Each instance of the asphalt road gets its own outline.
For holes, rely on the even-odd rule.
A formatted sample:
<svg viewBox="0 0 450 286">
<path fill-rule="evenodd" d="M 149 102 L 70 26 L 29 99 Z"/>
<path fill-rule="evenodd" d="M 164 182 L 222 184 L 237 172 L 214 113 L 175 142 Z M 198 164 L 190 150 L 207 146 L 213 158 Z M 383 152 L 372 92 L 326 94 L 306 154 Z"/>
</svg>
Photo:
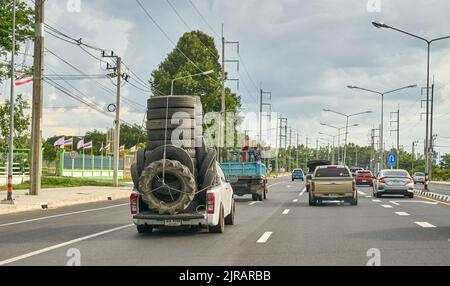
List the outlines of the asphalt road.
<svg viewBox="0 0 450 286">
<path fill-rule="evenodd" d="M 237 226 L 227 226 L 224 234 L 211 234 L 205 231 L 198 232 L 186 231 L 156 231 L 151 234 L 139 235 L 131 222 L 127 200 L 91 204 L 61 209 L 0 216 L 0 265 L 66 265 L 74 253 L 80 253 L 81 265 L 276 265 L 366 265 L 375 253 L 379 254 L 381 265 L 450 265 L 450 206 L 418 198 L 411 199 L 396 197 L 373 199 L 369 187 L 360 187 L 359 206 L 332 203 L 316 207 L 307 206 L 308 193 L 304 192 L 304 182 L 291 182 L 289 178 L 272 179 L 268 200 L 261 203 L 253 203 L 249 197 L 237 197 Z"/>
</svg>

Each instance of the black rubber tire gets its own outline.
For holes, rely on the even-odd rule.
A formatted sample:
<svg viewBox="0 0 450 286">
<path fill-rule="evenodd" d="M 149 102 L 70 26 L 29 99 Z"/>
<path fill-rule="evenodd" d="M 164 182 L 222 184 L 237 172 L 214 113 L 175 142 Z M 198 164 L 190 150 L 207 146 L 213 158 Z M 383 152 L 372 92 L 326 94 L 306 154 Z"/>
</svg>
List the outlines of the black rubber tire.
<svg viewBox="0 0 450 286">
<path fill-rule="evenodd" d="M 309 192 L 308 200 L 309 204 L 309 206 L 316 206 L 316 202 L 314 198 L 312 196 L 311 192 Z"/>
<path fill-rule="evenodd" d="M 377 198 L 381 198 L 381 194 L 377 192 L 376 194 L 375 192 L 375 197 Z"/>
<path fill-rule="evenodd" d="M 194 119 L 186 118 L 183 119 L 178 121 L 173 122 L 172 120 L 168 120 L 167 123 L 167 128 L 170 129 L 174 129 L 179 128 L 182 124 L 184 128 L 194 128 L 203 127 L 197 125 Z M 147 120 L 146 125 L 146 129 L 149 130 L 161 130 L 166 128 L 166 120 L 164 119 L 155 119 L 153 120 Z"/>
<path fill-rule="evenodd" d="M 138 164 L 134 163 L 130 166 L 130 171 L 133 183 L 135 188 L 139 190 L 139 179 L 140 175 L 138 171 L 137 165 Z"/>
<path fill-rule="evenodd" d="M 138 150 L 136 154 L 136 166 L 138 174 L 139 177 L 141 175 L 143 170 L 145 167 L 145 158 L 146 152 L 145 148 L 142 148 Z"/>
<path fill-rule="evenodd" d="M 260 201 L 259 196 L 258 194 L 254 193 L 252 193 L 252 201 Z"/>
<path fill-rule="evenodd" d="M 216 150 L 214 149 L 209 149 L 205 157 L 202 161 L 198 174 L 198 178 L 203 182 L 202 178 L 204 178 L 206 174 L 207 170 L 211 169 L 216 162 Z"/>
<path fill-rule="evenodd" d="M 414 193 L 411 193 L 407 196 L 412 199 L 413 197 L 414 199 Z"/>
<path fill-rule="evenodd" d="M 147 149 L 152 151 L 159 147 L 164 146 L 165 144 L 169 145 L 173 145 L 184 149 L 193 149 L 195 152 L 195 140 L 179 140 L 178 142 L 167 139 L 169 140 L 164 140 L 150 141 L 147 142 Z"/>
<path fill-rule="evenodd" d="M 160 160 L 152 163 L 144 169 L 139 181 L 139 186 L 142 193 L 142 199 L 148 206 L 150 210 L 157 210 L 161 214 L 174 214 L 185 210 L 191 203 L 195 196 L 196 188 L 196 184 L 194 176 L 187 167 L 183 165 L 178 161 L 165 159 L 165 173 L 171 175 L 178 179 L 180 184 L 179 195 L 175 201 L 169 202 L 163 202 L 158 199 L 152 191 L 152 185 L 153 179 L 161 173 L 163 169 L 164 160 Z"/>
<path fill-rule="evenodd" d="M 151 233 L 153 229 L 153 227 L 149 225 L 136 225 L 137 231 L 138 233 L 142 234 L 147 233 Z"/>
<path fill-rule="evenodd" d="M 234 200 L 233 200 L 230 214 L 225 217 L 225 224 L 228 225 L 235 225 L 235 204 Z"/>
<path fill-rule="evenodd" d="M 170 108 L 193 108 L 198 102 L 196 98 L 197 97 L 189 96 L 155 96 L 157 97 L 152 97 L 147 100 L 147 107 L 150 111 L 150 109 L 161 108 L 166 108 L 167 106 Z"/>
<path fill-rule="evenodd" d="M 147 140 L 150 141 L 157 141 L 164 140 L 166 137 L 168 140 L 172 139 L 173 134 L 177 139 L 182 140 L 196 139 L 194 138 L 197 136 L 201 136 L 202 130 L 198 129 L 188 129 L 178 128 L 176 129 L 168 129 L 167 132 L 163 129 L 164 130 L 147 130 Z"/>
<path fill-rule="evenodd" d="M 195 119 L 195 109 L 193 108 L 169 108 L 167 111 L 166 108 L 159 108 L 155 109 L 152 109 L 147 111 L 147 120 L 160 119 L 165 119 L 169 120 L 170 123 L 175 114 L 177 114 L 176 117 L 181 119 L 188 118 Z"/>
<path fill-rule="evenodd" d="M 220 208 L 219 221 L 218 225 L 214 226 L 209 226 L 209 232 L 212 233 L 223 233 L 225 228 L 224 213 L 222 205 Z"/>
<path fill-rule="evenodd" d="M 145 166 L 147 166 L 154 162 L 158 161 L 163 159 L 164 155 L 164 148 L 166 151 L 166 159 L 179 161 L 183 165 L 187 167 L 192 174 L 197 173 L 194 167 L 194 163 L 189 153 L 185 150 L 176 146 L 171 145 L 167 145 L 166 148 L 163 146 L 156 148 L 146 157 Z"/>
<path fill-rule="evenodd" d="M 195 149 L 196 153 L 195 155 L 197 159 L 198 165 L 200 167 L 203 162 L 203 160 L 206 155 L 206 148 L 205 143 L 203 137 L 199 138 L 198 136 L 196 139 L 196 145 Z"/>
<path fill-rule="evenodd" d="M 358 205 L 358 197 L 356 194 L 356 198 L 354 198 L 350 199 L 350 205 L 354 206 Z"/>
</svg>

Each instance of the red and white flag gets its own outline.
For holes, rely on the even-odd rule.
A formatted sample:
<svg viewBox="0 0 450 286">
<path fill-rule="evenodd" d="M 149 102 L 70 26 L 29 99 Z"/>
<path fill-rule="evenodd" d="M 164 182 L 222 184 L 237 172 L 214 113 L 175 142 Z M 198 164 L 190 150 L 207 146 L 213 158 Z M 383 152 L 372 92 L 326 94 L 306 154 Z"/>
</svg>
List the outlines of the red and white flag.
<svg viewBox="0 0 450 286">
<path fill-rule="evenodd" d="M 119 152 L 125 152 L 125 145 L 123 145 L 119 147 Z"/>
<path fill-rule="evenodd" d="M 25 73 L 20 73 L 16 79 L 15 84 L 17 86 L 19 86 L 24 85 L 33 81 L 33 76 L 30 76 Z"/>
<path fill-rule="evenodd" d="M 136 152 L 137 148 L 136 144 L 135 146 L 131 147 L 130 152 L 132 153 Z"/>
<path fill-rule="evenodd" d="M 85 149 L 91 149 L 93 146 L 93 142 L 91 141 L 86 143 L 85 143 L 83 147 Z"/>
<path fill-rule="evenodd" d="M 77 145 L 77 148 L 78 150 L 83 148 L 84 146 L 84 139 L 83 139 L 79 141 Z"/>
<path fill-rule="evenodd" d="M 64 146 L 65 141 L 65 137 L 62 137 L 60 138 L 54 142 L 54 146 L 56 147 L 60 146 Z"/>
</svg>

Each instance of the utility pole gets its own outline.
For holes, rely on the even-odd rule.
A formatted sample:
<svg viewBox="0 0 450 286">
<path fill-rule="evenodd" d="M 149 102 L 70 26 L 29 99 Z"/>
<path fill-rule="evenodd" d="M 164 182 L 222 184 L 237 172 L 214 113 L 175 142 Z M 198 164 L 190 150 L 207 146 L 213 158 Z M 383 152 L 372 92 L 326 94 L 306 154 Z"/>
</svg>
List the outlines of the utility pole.
<svg viewBox="0 0 450 286">
<path fill-rule="evenodd" d="M 115 55 L 112 50 L 108 56 L 105 52 L 106 51 L 102 51 L 102 57 L 111 58 L 116 58 L 116 67 L 110 67 L 108 63 L 107 68 L 108 70 L 112 70 L 115 72 L 111 76 L 116 77 L 117 83 L 116 82 L 117 88 L 116 95 L 114 129 L 114 133 L 113 162 L 113 185 L 118 188 L 119 184 L 118 176 L 120 155 L 119 151 L 120 145 L 120 110 L 121 98 L 122 70 L 121 72 L 122 61 L 121 57 Z"/>
<path fill-rule="evenodd" d="M 279 116 L 277 112 L 277 118 L 276 127 L 277 125 L 276 132 L 276 140 L 275 153 L 276 157 L 275 162 L 275 168 L 277 177 L 278 177 L 279 171 L 279 167 L 278 163 L 279 159 L 278 136 L 279 130 L 278 126 Z"/>
<path fill-rule="evenodd" d="M 393 122 L 396 126 L 396 129 L 391 129 L 391 133 L 394 132 L 396 132 L 397 145 L 396 144 L 397 162 L 397 169 L 399 168 L 399 164 L 400 146 L 399 142 L 400 140 L 400 109 L 398 108 L 396 112 L 391 112 L 391 120 L 390 122 L 392 127 Z M 392 115 L 396 114 L 396 119 L 394 120 L 392 120 Z"/>
<path fill-rule="evenodd" d="M 30 195 L 38 196 L 41 187 L 42 143 L 42 134 L 41 125 L 43 101 L 43 80 L 44 58 L 43 49 L 44 51 L 44 4 L 45 0 L 35 0 L 35 30 L 34 53 L 33 82 L 32 114 L 32 149 L 31 172 Z"/>
<path fill-rule="evenodd" d="M 306 160 L 305 163 L 307 166 L 307 164 L 309 160 L 309 156 L 308 145 L 309 138 L 310 137 L 306 136 L 306 141 L 305 150 L 306 156 L 305 154 L 306 158 L 305 156 Z"/>
<path fill-rule="evenodd" d="M 316 139 L 316 160 L 320 159 L 319 158 L 319 141 L 320 140 Z"/>
<path fill-rule="evenodd" d="M 415 153 L 415 147 L 419 142 L 417 141 L 413 141 L 412 144 L 412 169 L 411 171 L 415 170 L 414 169 Z"/>
<path fill-rule="evenodd" d="M 14 112 L 15 90 L 15 50 L 16 40 L 15 36 L 16 30 L 16 0 L 14 0 L 12 8 L 12 38 L 11 61 L 11 87 L 10 94 L 10 116 L 8 148 L 8 158 L 7 181 L 7 195 L 6 200 L 3 200 L 2 203 L 7 204 L 15 204 L 12 197 L 13 175 L 13 169 L 14 147 L 13 143 L 14 135 Z"/>
<path fill-rule="evenodd" d="M 299 134 L 297 129 L 296 144 L 296 162 L 297 168 L 300 167 L 299 162 Z"/>
<path fill-rule="evenodd" d="M 259 142 L 257 143 L 261 144 L 262 142 L 262 127 L 263 123 L 262 118 L 263 110 L 263 106 L 269 106 L 271 112 L 271 106 L 272 106 L 271 102 L 272 94 L 271 92 L 264 91 L 262 87 L 262 82 L 260 82 L 260 99 L 259 106 L 260 104 L 259 113 Z M 263 97 L 263 96 L 267 94 L 270 95 L 269 102 L 264 102 Z M 269 111 L 269 116 L 271 115 Z"/>
</svg>

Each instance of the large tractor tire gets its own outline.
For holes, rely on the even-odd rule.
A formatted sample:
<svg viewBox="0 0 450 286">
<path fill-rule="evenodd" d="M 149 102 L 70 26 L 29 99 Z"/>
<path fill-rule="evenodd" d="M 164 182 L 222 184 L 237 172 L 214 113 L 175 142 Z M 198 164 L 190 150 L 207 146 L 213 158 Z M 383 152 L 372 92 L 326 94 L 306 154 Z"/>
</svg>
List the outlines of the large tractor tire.
<svg viewBox="0 0 450 286">
<path fill-rule="evenodd" d="M 209 149 L 207 153 L 202 161 L 199 170 L 198 175 L 199 181 L 200 179 L 203 185 L 203 179 L 205 176 L 208 170 L 216 166 L 212 166 L 214 165 L 216 161 L 216 150 L 214 149 Z"/>
<path fill-rule="evenodd" d="M 195 196 L 196 188 L 196 184 L 194 176 L 187 167 L 178 161 L 165 159 L 167 160 L 160 160 L 152 163 L 145 168 L 139 180 L 139 186 L 142 193 L 142 199 L 148 206 L 152 210 L 157 210 L 161 214 L 175 214 L 183 211 L 190 205 Z M 166 185 L 161 185 L 160 179 L 161 181 L 164 166 L 165 168 Z"/>
<path fill-rule="evenodd" d="M 164 150 L 166 150 L 166 159 L 174 160 L 178 161 L 189 169 L 189 170 L 193 175 L 195 172 L 194 164 L 191 155 L 185 150 L 176 146 L 170 145 L 166 145 L 165 149 L 163 145 L 156 148 L 147 156 L 145 165 L 147 166 L 156 161 L 163 159 L 164 155 Z"/>
<path fill-rule="evenodd" d="M 146 152 L 145 148 L 142 148 L 138 150 L 136 154 L 136 164 L 137 174 L 140 176 L 142 172 L 145 167 L 145 158 Z"/>
<path fill-rule="evenodd" d="M 140 174 L 138 172 L 137 164 L 135 163 L 133 163 L 130 168 L 130 171 L 133 183 L 135 188 L 138 189 L 139 189 L 139 180 Z"/>
<path fill-rule="evenodd" d="M 164 119 L 159 119 L 147 120 L 146 125 L 146 129 L 149 130 L 163 130 L 166 128 L 166 124 L 168 129 L 175 129 L 180 127 L 183 125 L 184 128 L 189 128 L 193 129 L 197 127 L 195 119 L 192 119 L 188 117 L 184 118 L 182 118 L 178 120 L 171 120 L 170 117 L 167 121 Z"/>
</svg>

